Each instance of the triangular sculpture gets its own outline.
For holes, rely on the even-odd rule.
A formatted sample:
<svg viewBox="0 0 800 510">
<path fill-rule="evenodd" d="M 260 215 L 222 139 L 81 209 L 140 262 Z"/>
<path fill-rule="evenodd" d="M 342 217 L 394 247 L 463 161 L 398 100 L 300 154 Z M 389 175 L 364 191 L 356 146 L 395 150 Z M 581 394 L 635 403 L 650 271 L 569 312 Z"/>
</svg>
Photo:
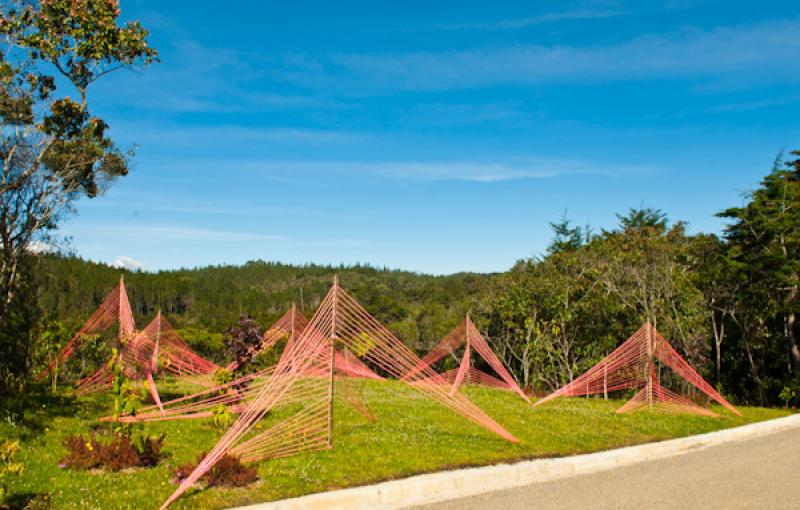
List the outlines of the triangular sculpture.
<svg viewBox="0 0 800 510">
<path fill-rule="evenodd" d="M 420 362 L 419 358 L 404 344 L 394 336 L 339 286 L 337 278 L 307 327 L 282 357 L 274 372 L 253 400 L 215 446 L 160 508 L 165 509 L 195 483 L 225 455 L 231 454 L 249 462 L 310 451 L 331 448 L 333 444 L 334 353 L 339 345 L 399 379 Z M 447 407 L 505 439 L 517 443 L 517 439 L 460 393 L 452 395 L 443 384 L 419 384 L 423 379 L 442 377 L 426 367 L 417 376 L 407 381 L 410 385 Z M 255 426 L 269 411 L 282 403 L 287 395 L 302 393 L 301 410 L 289 418 L 276 424 L 265 431 L 255 431 Z M 311 370 L 326 365 L 328 369 L 326 376 L 306 376 Z"/>
<path fill-rule="evenodd" d="M 207 376 L 212 374 L 221 367 L 196 353 L 179 335 L 159 311 L 154 319 L 150 322 L 146 328 L 134 335 L 132 340 L 125 345 L 123 351 L 125 361 L 139 373 L 149 371 L 154 375 L 164 373 L 177 377 L 196 376 Z"/>
<path fill-rule="evenodd" d="M 535 403 L 535 407 L 558 397 L 572 397 L 603 394 L 606 398 L 610 392 L 622 390 L 639 389 L 637 393 L 616 412 L 623 413 L 646 409 L 658 409 L 667 411 L 692 413 L 710 416 L 717 416 L 714 412 L 696 403 L 687 397 L 669 390 L 661 386 L 656 368 L 656 361 L 670 369 L 678 376 L 730 411 L 740 416 L 740 412 L 706 382 L 652 325 L 648 322 L 610 354 L 582 375 L 566 385 Z"/>
<path fill-rule="evenodd" d="M 116 322 L 119 324 L 116 349 L 123 362 L 126 378 L 144 380 L 155 404 L 160 408 L 161 402 L 153 378 L 161 370 L 178 375 L 203 375 L 214 372 L 218 367 L 195 353 L 180 337 L 159 312 L 157 316 L 144 330 L 137 332 L 124 281 L 124 277 L 120 275 L 120 283 L 109 294 L 90 318 L 56 356 L 53 360 L 36 378 L 40 379 L 65 362 L 79 349 L 81 341 L 88 335 L 98 333 L 107 329 Z M 113 380 L 113 370 L 108 362 L 90 376 L 77 382 L 77 394 L 83 395 L 111 388 Z"/>
<path fill-rule="evenodd" d="M 144 407 L 131 414 L 124 414 L 118 417 L 105 417 L 100 421 L 108 421 L 118 419 L 123 422 L 141 422 L 208 418 L 222 405 L 231 413 L 238 414 L 244 411 L 275 371 L 276 367 L 272 366 L 237 378 L 229 382 L 221 384 L 205 384 L 209 389 L 173 399 L 162 404 Z M 287 338 L 286 352 L 308 324 L 308 320 L 293 306 L 265 332 L 262 342 L 253 351 L 263 352 L 283 338 Z M 336 376 L 383 379 L 343 347 L 336 354 L 334 370 Z M 349 388 L 345 387 L 345 392 L 342 396 L 357 412 L 374 421 L 374 418 L 360 398 L 353 392 L 348 393 Z M 328 366 L 311 365 L 304 376 L 323 376 L 327 374 Z M 289 393 L 284 398 L 282 405 L 302 399 L 302 395 Z"/>
<path fill-rule="evenodd" d="M 456 393 L 462 384 L 475 384 L 512 390 L 530 404 L 530 399 L 520 387 L 514 378 L 495 354 L 487 342 L 472 321 L 468 313 L 466 318 L 434 347 L 403 379 L 416 376 L 423 368 L 432 366 L 446 356 L 452 353 L 463 345 L 464 350 L 459 367 L 441 374 L 445 381 L 450 384 L 451 394 Z M 499 379 L 472 366 L 471 356 L 473 349 L 495 371 Z"/>
<path fill-rule="evenodd" d="M 121 348 L 125 341 L 133 336 L 135 329 L 135 323 L 126 292 L 123 276 L 120 276 L 120 282 L 106 297 L 100 305 L 72 338 L 59 352 L 51 362 L 36 376 L 35 380 L 41 380 L 49 373 L 56 370 L 70 358 L 80 346 L 82 340 L 88 336 L 99 333 L 106 330 L 116 322 L 118 323 L 118 330 L 117 349 Z"/>
</svg>

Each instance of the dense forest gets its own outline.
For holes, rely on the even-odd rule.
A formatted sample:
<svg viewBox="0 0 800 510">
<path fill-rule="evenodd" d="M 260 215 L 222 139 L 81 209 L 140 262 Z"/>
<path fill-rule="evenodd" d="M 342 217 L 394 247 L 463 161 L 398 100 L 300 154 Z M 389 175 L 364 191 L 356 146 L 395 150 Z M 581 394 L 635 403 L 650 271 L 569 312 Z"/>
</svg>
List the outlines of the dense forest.
<svg viewBox="0 0 800 510">
<path fill-rule="evenodd" d="M 221 266 L 153 272 L 131 272 L 65 255 L 30 255 L 26 260 L 35 276 L 20 293 L 27 298 L 16 323 L 25 333 L 12 338 L 3 333 L 5 353 L 17 360 L 10 371 L 30 374 L 49 360 L 124 275 L 136 321 L 141 327 L 160 310 L 198 352 L 219 361 L 226 357 L 224 331 L 246 313 L 265 329 L 294 303 L 310 317 L 338 273 L 343 287 L 419 354 L 424 354 L 469 312 L 520 382 L 535 391 L 547 392 L 572 379 L 614 349 L 646 321 L 652 322 L 707 378 L 735 401 L 760 404 L 795 403 L 799 390 L 800 353 L 797 346 L 798 278 L 800 274 L 800 159 L 778 160 L 756 190 L 747 196 L 745 205 L 718 213 L 728 221 L 722 236 L 687 233 L 685 223 L 670 220 L 662 211 L 643 207 L 619 214 L 616 228 L 596 232 L 573 225 L 566 216 L 551 224 L 554 236 L 546 254 L 518 261 L 507 273 L 436 276 L 364 266 L 295 266 L 258 260 L 239 266 Z M 103 353 L 81 358 L 80 375 L 105 359 Z M 442 369 L 455 365 L 456 356 L 444 360 Z"/>
<path fill-rule="evenodd" d="M 273 262 L 253 261 L 240 266 L 218 266 L 151 273 L 127 271 L 73 257 L 47 255 L 40 258 L 40 286 L 39 301 L 49 323 L 63 322 L 74 329 L 89 316 L 123 275 L 137 324 L 145 324 L 159 310 L 191 343 L 217 335 L 236 322 L 241 314 L 249 314 L 263 327 L 268 327 L 295 303 L 300 311 L 310 317 L 332 284 L 334 274 L 338 274 L 342 285 L 395 333 L 416 348 L 424 350 L 461 320 L 470 307 L 480 308 L 500 276 L 466 273 L 443 276 L 432 276 L 398 270 L 378 269 L 366 266 L 294 266 Z"/>
</svg>

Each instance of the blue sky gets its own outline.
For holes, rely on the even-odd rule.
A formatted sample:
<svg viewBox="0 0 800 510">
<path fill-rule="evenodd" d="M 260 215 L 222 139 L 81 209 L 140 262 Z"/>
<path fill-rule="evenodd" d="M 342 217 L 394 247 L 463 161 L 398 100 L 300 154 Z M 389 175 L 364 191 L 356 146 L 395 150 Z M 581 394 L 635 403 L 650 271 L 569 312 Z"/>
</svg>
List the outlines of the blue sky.
<svg viewBox="0 0 800 510">
<path fill-rule="evenodd" d="M 673 219 L 688 220 L 691 230 L 718 232 L 722 225 L 713 213 L 742 202 L 741 193 L 756 185 L 780 150 L 800 147 L 800 9 L 795 2 L 674 1 L 670 2 L 377 2 L 162 2 L 122 0 L 123 17 L 140 20 L 152 31 L 152 43 L 161 53 L 161 63 L 142 72 L 113 74 L 96 84 L 89 97 L 122 147 L 139 146 L 132 172 L 100 198 L 81 201 L 61 231 L 80 255 L 109 263 L 126 260 L 151 270 L 263 259 L 295 263 L 364 263 L 435 273 L 506 270 L 518 259 L 543 252 L 552 236 L 548 223 L 566 211 L 575 222 L 599 228 L 615 225 L 614 214 L 642 204 L 663 209 Z"/>
</svg>

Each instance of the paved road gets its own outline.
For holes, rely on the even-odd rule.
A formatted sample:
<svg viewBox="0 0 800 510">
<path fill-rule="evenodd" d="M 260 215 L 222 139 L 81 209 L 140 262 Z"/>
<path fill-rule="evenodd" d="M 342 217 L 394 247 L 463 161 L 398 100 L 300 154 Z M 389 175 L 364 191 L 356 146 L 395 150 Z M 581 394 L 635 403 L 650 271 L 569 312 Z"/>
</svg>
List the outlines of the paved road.
<svg viewBox="0 0 800 510">
<path fill-rule="evenodd" d="M 510 510 L 533 509 L 539 510 L 604 509 L 638 510 L 661 509 L 723 510 L 738 509 L 800 509 L 800 428 L 759 438 L 720 445 L 674 457 L 578 477 L 526 486 L 417 508 L 417 510 L 462 510 L 495 509 Z"/>
</svg>

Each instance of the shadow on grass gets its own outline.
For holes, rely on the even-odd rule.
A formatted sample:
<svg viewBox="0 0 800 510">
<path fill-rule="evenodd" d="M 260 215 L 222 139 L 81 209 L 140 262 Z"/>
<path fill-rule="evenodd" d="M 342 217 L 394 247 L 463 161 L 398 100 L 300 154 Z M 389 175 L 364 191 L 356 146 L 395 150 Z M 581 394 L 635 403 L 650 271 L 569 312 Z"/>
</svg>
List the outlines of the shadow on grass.
<svg viewBox="0 0 800 510">
<path fill-rule="evenodd" d="M 0 421 L 9 426 L 20 430 L 20 436 L 23 440 L 32 435 L 41 433 L 56 419 L 62 417 L 71 417 L 95 414 L 106 406 L 99 399 L 81 400 L 72 395 L 60 393 L 54 394 L 50 392 L 48 387 L 44 385 L 30 385 L 23 394 L 14 394 L 3 396 L 0 400 Z"/>
<path fill-rule="evenodd" d="M 52 505 L 51 499 L 49 495 L 45 493 L 18 493 L 16 494 L 12 494 L 6 497 L 5 504 L 0 503 L 0 509 L 6 510 L 43 510 L 50 509 Z"/>
</svg>

